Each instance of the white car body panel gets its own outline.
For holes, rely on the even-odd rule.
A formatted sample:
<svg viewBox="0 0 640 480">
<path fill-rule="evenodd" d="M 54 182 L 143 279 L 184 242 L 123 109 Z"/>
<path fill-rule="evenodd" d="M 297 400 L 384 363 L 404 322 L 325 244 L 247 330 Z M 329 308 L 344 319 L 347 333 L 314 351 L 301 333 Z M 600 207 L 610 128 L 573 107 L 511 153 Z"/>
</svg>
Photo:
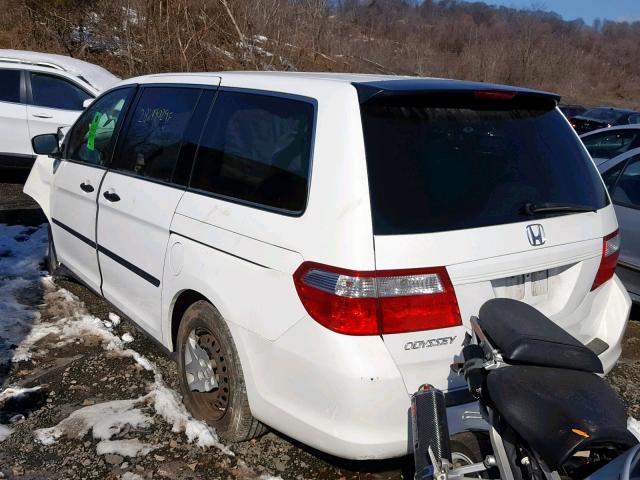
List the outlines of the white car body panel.
<svg viewBox="0 0 640 480">
<path fill-rule="evenodd" d="M 617 276 L 590 292 L 602 251 L 602 238 L 618 228 L 611 204 L 598 212 L 542 219 L 548 242 L 536 248 L 528 243 L 525 228 L 529 222 L 419 235 L 378 236 L 373 233 L 367 169 L 358 97 L 350 82 L 389 79 L 384 76 L 231 72 L 227 73 L 154 75 L 126 80 L 122 84 L 200 84 L 214 87 L 221 76 L 220 88 L 260 90 L 309 97 L 317 105 L 310 188 L 306 210 L 299 216 L 282 214 L 233 201 L 109 171 L 98 190 L 97 237 L 98 249 L 105 249 L 159 280 L 159 288 L 123 267 L 104 251 L 99 254 L 104 295 L 170 350 L 175 349 L 173 310 L 182 293 L 195 291 L 212 303 L 226 320 L 240 357 L 252 413 L 256 418 L 286 434 L 323 451 L 346 458 L 363 459 L 396 457 L 408 453 L 408 412 L 411 395 L 422 382 L 450 391 L 461 389 L 463 383 L 449 372 L 449 365 L 460 351 L 469 319 L 488 298 L 515 295 L 532 304 L 585 343 L 598 337 L 610 346 L 600 357 L 607 372 L 617 361 L 631 303 Z M 329 331 L 310 317 L 297 295 L 292 275 L 304 260 L 360 271 L 446 266 L 455 290 L 464 325 L 444 329 L 379 336 L 348 336 Z M 74 169 L 66 162 L 54 173 L 49 167 L 54 161 L 40 156 L 24 189 L 48 210 L 67 209 L 65 221 L 75 221 L 83 235 L 90 235 L 83 208 L 92 198 L 76 198 L 65 190 L 68 181 L 61 172 Z M 449 410 L 450 432 L 484 427 L 475 403 L 452 406 Z M 547 290 L 534 296 L 532 282 L 513 288 L 507 278 L 548 270 Z M 439 337 L 455 337 L 451 343 L 432 348 L 406 349 L 406 343 Z M 58 252 L 60 260 L 81 272 L 73 251 Z M 102 195 L 106 190 L 118 192 L 122 201 L 110 204 Z M 87 175 L 75 173 L 73 183 Z M 56 243 L 63 232 L 53 230 Z"/>
<path fill-rule="evenodd" d="M 65 110 L 54 108 L 50 108 L 31 105 L 27 105 L 26 108 L 27 111 L 29 138 L 32 138 L 37 135 L 49 133 L 56 133 L 59 127 L 68 127 L 74 123 L 82 111 Z"/>
<path fill-rule="evenodd" d="M 118 194 L 121 199 L 116 202 L 109 202 L 102 193 L 98 199 L 98 220 L 99 258 L 102 275 L 102 289 L 104 296 L 140 325 L 143 329 L 156 338 L 162 338 L 162 324 L 158 320 L 160 316 L 161 297 L 160 280 L 163 275 L 164 261 L 168 238 L 168 229 L 176 207 L 183 193 L 181 189 L 168 187 L 111 171 L 105 175 L 101 192 L 110 192 Z M 112 258 L 114 254 L 154 278 L 151 281 L 128 269 Z M 153 202 L 145 201 L 154 198 Z"/>
<path fill-rule="evenodd" d="M 54 172 L 50 200 L 50 224 L 58 258 L 82 280 L 95 291 L 99 291 L 101 282 L 97 256 L 95 251 L 96 233 L 96 202 L 100 184 L 106 170 L 67 161 L 58 161 Z M 38 156 L 38 163 L 54 163 L 52 158 Z M 90 185 L 95 189 L 91 192 L 85 192 L 79 186 L 83 183 Z M 63 228 L 60 224 L 65 225 L 69 228 Z M 71 233 L 69 229 L 74 231 L 78 234 Z M 77 234 L 85 238 L 79 238 Z M 68 207 L 73 204 L 73 208 Z"/>
<path fill-rule="evenodd" d="M 31 144 L 31 138 L 27 126 L 27 106 L 19 103 L 4 102 L 0 102 L 0 131 L 2 131 L 2 142 L 0 148 L 0 156 L 4 153 L 23 155 L 32 151 Z"/>
</svg>

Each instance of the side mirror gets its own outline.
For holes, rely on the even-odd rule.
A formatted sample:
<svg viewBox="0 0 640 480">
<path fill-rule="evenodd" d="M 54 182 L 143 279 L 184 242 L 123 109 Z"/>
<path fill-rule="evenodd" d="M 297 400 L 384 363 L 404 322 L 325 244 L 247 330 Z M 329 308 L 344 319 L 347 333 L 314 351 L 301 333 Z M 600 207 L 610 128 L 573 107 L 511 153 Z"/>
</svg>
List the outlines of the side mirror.
<svg viewBox="0 0 640 480">
<path fill-rule="evenodd" d="M 91 105 L 95 99 L 93 98 L 88 98 L 84 100 L 82 105 L 83 107 L 83 109 L 85 109 Z"/>
<path fill-rule="evenodd" d="M 32 138 L 32 144 L 34 152 L 39 155 L 47 155 L 57 159 L 61 158 L 61 153 L 57 134 L 42 134 L 36 136 Z"/>
</svg>

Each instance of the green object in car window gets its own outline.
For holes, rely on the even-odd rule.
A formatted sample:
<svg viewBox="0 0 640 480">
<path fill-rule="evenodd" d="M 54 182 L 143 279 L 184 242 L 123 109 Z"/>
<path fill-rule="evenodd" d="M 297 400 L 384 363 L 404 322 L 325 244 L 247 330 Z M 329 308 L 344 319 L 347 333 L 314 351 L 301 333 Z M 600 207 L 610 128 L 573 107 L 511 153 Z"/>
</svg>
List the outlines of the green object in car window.
<svg viewBox="0 0 640 480">
<path fill-rule="evenodd" d="M 87 149 L 94 152 L 95 146 L 95 140 L 96 134 L 102 114 L 101 112 L 96 112 L 90 124 L 88 134 L 87 145 Z"/>
</svg>

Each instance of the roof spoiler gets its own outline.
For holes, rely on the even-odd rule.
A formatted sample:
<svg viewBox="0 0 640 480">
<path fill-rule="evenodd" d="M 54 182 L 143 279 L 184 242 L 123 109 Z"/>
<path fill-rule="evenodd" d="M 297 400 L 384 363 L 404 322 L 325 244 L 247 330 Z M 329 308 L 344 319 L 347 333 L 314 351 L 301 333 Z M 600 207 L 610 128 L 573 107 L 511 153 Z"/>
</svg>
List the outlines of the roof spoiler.
<svg viewBox="0 0 640 480">
<path fill-rule="evenodd" d="M 364 104 L 377 99 L 392 97 L 427 96 L 431 97 L 442 96 L 456 96 L 494 102 L 509 101 L 519 99 L 540 100 L 548 105 L 552 103 L 554 107 L 559 103 L 561 97 L 556 94 L 542 91 L 498 85 L 447 80 L 415 79 L 417 80 L 401 80 L 374 82 L 352 83 L 357 91 L 359 103 Z"/>
</svg>

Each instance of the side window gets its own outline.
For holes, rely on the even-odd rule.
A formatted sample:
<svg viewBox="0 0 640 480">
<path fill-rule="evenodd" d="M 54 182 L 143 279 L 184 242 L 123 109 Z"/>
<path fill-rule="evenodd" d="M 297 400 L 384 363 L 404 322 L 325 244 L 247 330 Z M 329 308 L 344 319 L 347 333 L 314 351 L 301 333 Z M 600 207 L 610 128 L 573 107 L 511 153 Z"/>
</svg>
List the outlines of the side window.
<svg viewBox="0 0 640 480">
<path fill-rule="evenodd" d="M 636 124 L 640 123 L 640 114 L 633 114 L 629 116 L 628 121 L 629 124 Z"/>
<path fill-rule="evenodd" d="M 97 99 L 82 115 L 74 125 L 68 136 L 68 145 L 66 158 L 95 165 L 105 165 L 111 157 L 115 142 L 114 134 L 121 122 L 134 87 L 116 89 Z"/>
<path fill-rule="evenodd" d="M 640 154 L 630 159 L 619 178 L 612 193 L 612 198 L 615 203 L 627 205 L 640 208 Z"/>
<path fill-rule="evenodd" d="M 621 161 L 611 168 L 603 173 L 602 172 L 602 177 L 606 187 L 612 194 L 612 188 L 614 187 L 617 180 L 622 170 L 627 163 L 627 161 Z"/>
<path fill-rule="evenodd" d="M 583 143 L 593 158 L 598 158 L 608 159 L 628 151 L 640 135 L 640 131 L 632 129 L 630 130 L 622 130 L 610 132 L 606 132 L 589 136 L 583 139 Z"/>
<path fill-rule="evenodd" d="M 309 102 L 273 96 L 223 91 L 219 94 L 203 134 L 191 181 L 192 188 L 265 206 L 301 213 L 305 206 L 307 197 L 307 183 L 309 175 L 314 109 Z"/>
<path fill-rule="evenodd" d="M 20 70 L 0 70 L 0 101 L 7 102 L 20 103 L 20 77 L 21 73 Z"/>
<path fill-rule="evenodd" d="M 83 111 L 83 101 L 91 97 L 91 95 L 72 83 L 59 77 L 51 75 L 32 72 L 30 73 L 31 85 L 32 105 L 50 108 L 55 108 L 76 111 Z"/>
<path fill-rule="evenodd" d="M 141 94 L 118 150 L 118 154 L 111 165 L 114 169 L 134 173 L 142 176 L 164 181 L 170 181 L 178 159 L 184 135 L 201 92 L 201 89 L 169 87 L 146 87 Z"/>
</svg>

